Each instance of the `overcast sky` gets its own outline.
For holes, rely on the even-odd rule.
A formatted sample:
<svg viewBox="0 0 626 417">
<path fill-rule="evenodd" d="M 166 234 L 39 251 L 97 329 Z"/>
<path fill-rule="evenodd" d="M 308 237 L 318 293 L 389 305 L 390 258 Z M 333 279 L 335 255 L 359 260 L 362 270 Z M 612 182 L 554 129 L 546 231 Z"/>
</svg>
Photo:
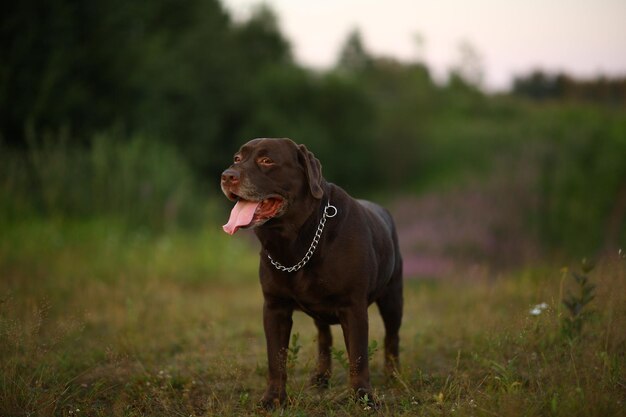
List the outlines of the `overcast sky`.
<svg viewBox="0 0 626 417">
<path fill-rule="evenodd" d="M 626 75 L 626 0 L 343 0 L 265 0 L 267 4 L 278 14 L 281 30 L 291 42 L 295 58 L 304 65 L 317 68 L 328 68 L 335 63 L 340 48 L 349 32 L 359 27 L 367 47 L 374 54 L 391 56 L 406 60 L 420 60 L 425 62 L 439 79 L 444 79 L 450 67 L 459 61 L 459 46 L 463 41 L 470 44 L 481 54 L 486 86 L 490 89 L 503 89 L 509 86 L 513 75 L 526 73 L 532 69 L 563 70 L 576 76 L 589 77 L 599 74 L 612 75 Z M 249 15 L 252 6 L 258 4 L 259 0 L 221 0 L 237 19 L 242 19 Z"/>
</svg>

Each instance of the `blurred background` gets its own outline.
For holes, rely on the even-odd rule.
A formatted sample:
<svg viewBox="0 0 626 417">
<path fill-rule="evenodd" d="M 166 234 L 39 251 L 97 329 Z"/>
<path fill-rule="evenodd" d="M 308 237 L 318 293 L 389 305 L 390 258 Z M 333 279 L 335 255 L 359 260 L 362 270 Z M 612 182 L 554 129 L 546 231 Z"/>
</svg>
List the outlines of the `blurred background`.
<svg viewBox="0 0 626 417">
<path fill-rule="evenodd" d="M 35 259 L 44 249 L 28 249 L 33 241 L 50 241 L 48 248 L 63 242 L 69 232 L 78 241 L 103 235 L 105 249 L 112 232 L 115 239 L 156 239 L 173 234 L 192 237 L 211 229 L 210 240 L 225 242 L 219 231 L 231 206 L 219 191 L 219 176 L 241 144 L 254 137 L 289 137 L 308 146 L 322 162 L 325 179 L 345 187 L 352 195 L 379 200 L 392 209 L 399 225 L 408 276 L 439 277 L 463 271 L 496 271 L 544 261 L 594 255 L 624 247 L 626 232 L 626 106 L 625 3 L 609 0 L 574 5 L 569 2 L 525 2 L 524 6 L 492 2 L 438 2 L 436 6 L 404 1 L 289 2 L 285 1 L 151 0 L 121 1 L 22 0 L 5 5 L 0 18 L 0 224 L 4 259 Z M 226 262 L 223 246 L 216 245 L 214 263 Z M 198 277 L 213 269 L 198 269 Z"/>
</svg>

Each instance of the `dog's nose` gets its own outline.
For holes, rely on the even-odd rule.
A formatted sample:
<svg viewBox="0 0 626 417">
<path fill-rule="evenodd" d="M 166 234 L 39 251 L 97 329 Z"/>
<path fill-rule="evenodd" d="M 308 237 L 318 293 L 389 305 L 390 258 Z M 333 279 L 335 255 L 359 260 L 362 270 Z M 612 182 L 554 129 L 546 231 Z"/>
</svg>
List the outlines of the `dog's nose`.
<svg viewBox="0 0 626 417">
<path fill-rule="evenodd" d="M 239 182 L 240 176 L 239 172 L 233 169 L 227 169 L 222 173 L 221 178 L 222 183 L 228 185 L 237 185 Z"/>
</svg>

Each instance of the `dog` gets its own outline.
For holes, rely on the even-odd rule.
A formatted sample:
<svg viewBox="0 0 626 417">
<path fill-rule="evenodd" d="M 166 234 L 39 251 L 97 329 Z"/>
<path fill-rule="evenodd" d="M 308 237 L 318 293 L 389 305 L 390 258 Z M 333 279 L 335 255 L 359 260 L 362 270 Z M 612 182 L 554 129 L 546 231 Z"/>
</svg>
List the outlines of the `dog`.
<svg viewBox="0 0 626 417">
<path fill-rule="evenodd" d="M 312 382 L 315 386 L 326 387 L 331 373 L 331 352 L 332 340 L 330 325 L 341 324 L 349 362 L 349 382 L 358 399 L 373 402 L 368 363 L 368 306 L 375 302 L 383 319 L 385 330 L 385 368 L 392 373 L 399 365 L 399 330 L 402 318 L 403 296 L 402 262 L 395 225 L 389 211 L 369 201 L 354 199 L 341 188 L 323 179 L 320 161 L 303 145 L 299 145 L 289 139 L 259 138 L 244 144 L 234 156 L 233 164 L 221 174 L 221 189 L 228 199 L 236 203 L 223 230 L 231 235 L 240 229 L 253 228 L 261 244 L 259 275 L 264 298 L 263 321 L 267 347 L 268 383 L 260 404 L 269 410 L 286 401 L 286 360 L 294 310 L 299 310 L 312 317 L 318 331 L 318 359 Z"/>
</svg>

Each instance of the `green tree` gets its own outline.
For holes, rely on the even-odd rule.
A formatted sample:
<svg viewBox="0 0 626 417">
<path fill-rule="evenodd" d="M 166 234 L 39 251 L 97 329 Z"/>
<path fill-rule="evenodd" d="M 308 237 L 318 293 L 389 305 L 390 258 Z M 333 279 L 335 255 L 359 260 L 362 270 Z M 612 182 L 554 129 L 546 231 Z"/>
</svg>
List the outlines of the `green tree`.
<svg viewBox="0 0 626 417">
<path fill-rule="evenodd" d="M 340 52 L 337 63 L 337 69 L 348 72 L 361 71 L 367 69 L 371 63 L 371 57 L 369 53 L 366 49 L 360 32 L 358 29 L 354 29 L 348 36 Z"/>
</svg>

